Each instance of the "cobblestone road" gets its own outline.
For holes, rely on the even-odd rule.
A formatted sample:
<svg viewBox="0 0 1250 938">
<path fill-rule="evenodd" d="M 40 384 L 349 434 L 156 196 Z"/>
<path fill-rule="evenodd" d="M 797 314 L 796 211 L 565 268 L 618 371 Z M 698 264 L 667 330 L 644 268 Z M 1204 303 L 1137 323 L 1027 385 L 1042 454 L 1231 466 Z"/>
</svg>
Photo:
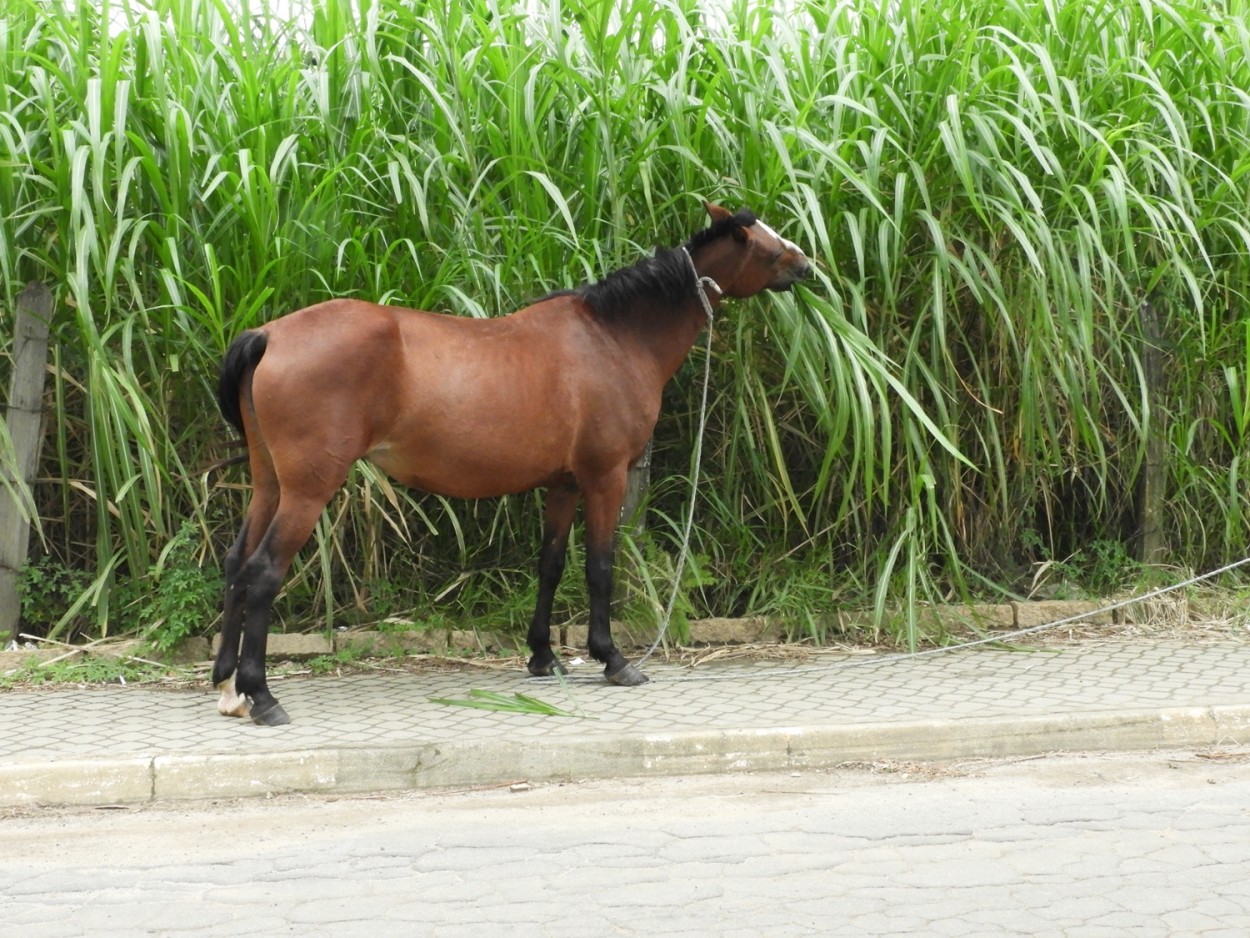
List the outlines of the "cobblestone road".
<svg viewBox="0 0 1250 938">
<path fill-rule="evenodd" d="M 0 814 L 0 933 L 36 938 L 166 935 L 436 936 L 767 935 L 1243 935 L 1250 931 L 1250 748 L 1214 752 L 1044 758 L 946 767 L 890 765 L 816 773 L 683 778 L 332 800 L 312 797 L 118 809 L 20 810 Z"/>
</svg>

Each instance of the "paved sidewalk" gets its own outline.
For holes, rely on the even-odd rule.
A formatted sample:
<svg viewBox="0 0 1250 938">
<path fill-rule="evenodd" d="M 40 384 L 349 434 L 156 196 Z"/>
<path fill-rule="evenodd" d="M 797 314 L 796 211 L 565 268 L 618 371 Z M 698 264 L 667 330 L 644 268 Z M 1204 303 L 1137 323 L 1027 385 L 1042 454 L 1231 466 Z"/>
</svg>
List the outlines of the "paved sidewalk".
<svg viewBox="0 0 1250 938">
<path fill-rule="evenodd" d="M 181 690 L 123 687 L 0 692 L 0 806 L 35 804 L 105 804 L 302 792 L 341 793 L 531 781 L 833 766 L 845 762 L 954 759 L 1078 750 L 1223 747 L 1250 744 L 1250 644 L 1125 643 L 1068 646 L 1049 652 L 968 651 L 914 658 L 850 656 L 807 665 L 744 663 L 696 668 L 648 662 L 649 684 L 634 689 L 607 686 L 592 663 L 576 668 L 566 685 L 513 672 L 466 670 L 287 679 L 271 684 L 294 723 L 268 729 L 218 715 L 211 689 Z M 434 703 L 430 698 L 465 699 L 473 689 L 529 694 L 585 717 L 502 713 Z"/>
</svg>

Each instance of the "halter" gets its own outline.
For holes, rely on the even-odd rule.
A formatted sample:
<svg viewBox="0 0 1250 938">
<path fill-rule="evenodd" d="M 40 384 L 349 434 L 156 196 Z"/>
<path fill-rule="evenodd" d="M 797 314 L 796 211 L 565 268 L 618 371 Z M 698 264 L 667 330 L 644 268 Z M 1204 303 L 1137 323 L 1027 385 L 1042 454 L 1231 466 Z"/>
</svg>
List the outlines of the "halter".
<svg viewBox="0 0 1250 938">
<path fill-rule="evenodd" d="M 695 279 L 696 291 L 704 308 L 709 328 L 712 324 L 714 313 L 704 285 L 709 285 L 716 290 L 719 295 L 723 296 L 724 292 L 713 278 L 699 274 L 688 249 L 683 245 L 680 250 L 686 256 Z"/>
</svg>

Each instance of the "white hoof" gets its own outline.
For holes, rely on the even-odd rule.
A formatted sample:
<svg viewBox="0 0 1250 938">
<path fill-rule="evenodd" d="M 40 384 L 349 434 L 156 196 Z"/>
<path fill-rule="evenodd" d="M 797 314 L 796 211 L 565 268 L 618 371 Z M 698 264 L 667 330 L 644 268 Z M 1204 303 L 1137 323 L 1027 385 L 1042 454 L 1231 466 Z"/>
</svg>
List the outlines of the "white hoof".
<svg viewBox="0 0 1250 938">
<path fill-rule="evenodd" d="M 222 716 L 245 717 L 250 714 L 251 704 L 246 695 L 237 693 L 235 687 L 235 679 L 233 675 L 216 686 L 222 692 L 216 708 Z"/>
</svg>

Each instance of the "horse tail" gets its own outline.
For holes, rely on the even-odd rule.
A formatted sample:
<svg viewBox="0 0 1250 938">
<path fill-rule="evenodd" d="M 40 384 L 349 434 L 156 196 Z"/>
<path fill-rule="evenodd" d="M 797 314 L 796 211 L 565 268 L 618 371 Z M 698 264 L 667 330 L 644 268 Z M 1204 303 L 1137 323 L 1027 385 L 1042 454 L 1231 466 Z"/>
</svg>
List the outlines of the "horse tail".
<svg viewBox="0 0 1250 938">
<path fill-rule="evenodd" d="M 240 434 L 244 434 L 240 398 L 241 390 L 264 354 L 267 344 L 267 335 L 257 330 L 247 330 L 237 337 L 227 351 L 221 366 L 218 389 L 220 410 L 225 418 Z"/>
</svg>

